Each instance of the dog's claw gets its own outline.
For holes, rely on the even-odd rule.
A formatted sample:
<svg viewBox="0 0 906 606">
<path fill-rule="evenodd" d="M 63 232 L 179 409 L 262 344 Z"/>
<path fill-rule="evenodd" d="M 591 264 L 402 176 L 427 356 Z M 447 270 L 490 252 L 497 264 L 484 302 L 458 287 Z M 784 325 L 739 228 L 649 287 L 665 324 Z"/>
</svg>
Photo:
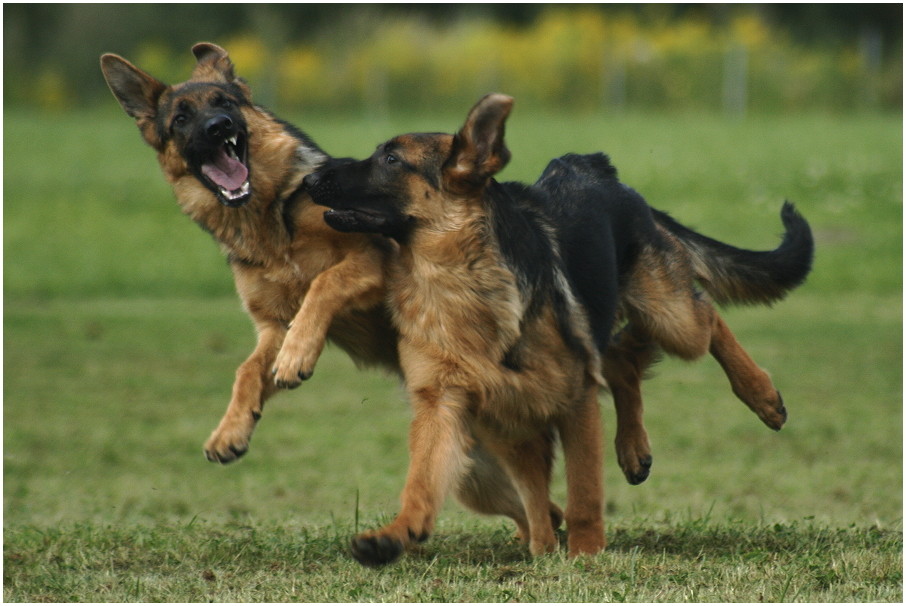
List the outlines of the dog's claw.
<svg viewBox="0 0 906 606">
<path fill-rule="evenodd" d="M 787 410 L 785 407 L 783 398 L 781 393 L 778 390 L 777 394 L 779 402 L 779 406 L 777 410 L 778 414 L 782 415 L 782 422 L 780 426 L 775 429 L 778 431 L 781 429 L 783 424 L 785 424 L 788 418 Z"/>
<path fill-rule="evenodd" d="M 294 389 L 300 386 L 302 382 L 306 381 L 313 376 L 313 370 L 299 370 L 296 374 L 296 376 L 290 379 L 276 378 L 278 375 L 278 370 L 276 366 L 272 370 L 272 374 L 275 378 L 275 384 L 278 388 L 285 389 Z"/>
<path fill-rule="evenodd" d="M 205 455 L 208 461 L 223 464 L 229 464 L 239 459 L 247 452 L 248 448 L 237 448 L 233 446 L 229 447 L 230 454 L 220 454 L 214 451 L 205 449 Z"/>
</svg>

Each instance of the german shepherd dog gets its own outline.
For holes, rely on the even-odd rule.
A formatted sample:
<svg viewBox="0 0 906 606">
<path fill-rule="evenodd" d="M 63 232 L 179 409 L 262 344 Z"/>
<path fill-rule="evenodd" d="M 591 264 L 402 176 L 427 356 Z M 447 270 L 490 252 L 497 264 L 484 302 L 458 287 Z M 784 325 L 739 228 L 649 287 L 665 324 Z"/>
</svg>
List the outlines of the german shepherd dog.
<svg viewBox="0 0 906 606">
<path fill-rule="evenodd" d="M 266 400 L 281 388 L 293 388 L 310 376 L 327 337 L 349 353 L 359 364 L 398 368 L 396 337 L 384 305 L 383 268 L 395 245 L 382 238 L 369 235 L 339 233 L 326 225 L 322 217 L 325 208 L 315 206 L 301 188 L 302 178 L 330 158 L 306 135 L 253 103 L 248 85 L 238 77 L 225 50 L 213 44 L 199 43 L 191 49 L 198 61 L 189 81 L 169 87 L 115 54 L 101 56 L 101 67 L 109 87 L 128 115 L 134 118 L 145 142 L 157 152 L 158 161 L 183 211 L 213 236 L 226 253 L 240 297 L 256 328 L 258 341 L 254 351 L 238 369 L 230 403 L 220 423 L 203 447 L 208 460 L 229 463 L 244 454 Z"/>
<path fill-rule="evenodd" d="M 553 227 L 539 210 L 546 205 L 531 199 L 544 193 L 515 185 L 499 185 L 490 178 L 506 165 L 509 155 L 503 140 L 503 126 L 510 107 L 510 98 L 491 95 L 474 108 L 457 136 L 421 134 L 398 137 L 380 146 L 370 159 L 357 163 L 338 163 L 305 179 L 316 202 L 331 207 L 324 219 L 339 231 L 377 233 L 389 236 L 401 244 L 399 258 L 388 268 L 389 301 L 400 336 L 399 357 L 415 415 L 410 430 L 410 464 L 399 515 L 389 526 L 354 538 L 352 545 L 355 558 L 368 565 L 384 564 L 398 557 L 412 542 L 428 538 L 446 494 L 455 489 L 463 502 L 483 512 L 507 515 L 524 508 L 527 527 L 519 526 L 534 555 L 555 550 L 549 493 L 554 428 L 563 442 L 569 496 L 565 513 L 570 554 L 594 553 L 603 548 L 600 424 L 598 401 L 601 362 L 586 315 L 568 281 Z M 460 481 L 476 463 L 475 450 L 490 454 L 479 461 L 485 470 L 466 482 Z M 616 272 L 615 264 L 600 269 Z"/>
<path fill-rule="evenodd" d="M 726 370 L 735 391 L 770 426 L 778 430 L 787 416 L 781 398 L 767 376 L 743 351 L 707 299 L 694 288 L 696 278 L 721 302 L 761 302 L 775 300 L 803 281 L 811 266 L 812 242 L 807 222 L 787 203 L 781 213 L 788 232 L 779 249 L 765 253 L 744 252 L 691 231 L 648 205 L 636 192 L 621 184 L 606 155 L 568 155 L 553 161 L 536 184 L 499 183 L 492 178 L 510 160 L 503 133 L 513 99 L 491 94 L 478 102 L 457 135 L 425 133 L 400 136 L 380 145 L 368 160 L 333 162 L 305 178 L 305 185 L 316 203 L 331 207 L 324 220 L 339 231 L 383 234 L 400 243 L 400 254 L 388 268 L 389 302 L 400 337 L 399 354 L 415 416 L 410 429 L 410 465 L 397 518 L 387 526 L 353 538 L 354 556 L 367 565 L 386 564 L 431 533 L 440 505 L 450 490 L 475 511 L 512 516 L 534 555 L 555 549 L 553 530 L 561 517 L 548 498 L 555 431 L 563 443 L 568 491 L 566 517 L 570 555 L 595 552 L 604 547 L 597 398 L 600 362 L 617 404 L 623 450 L 640 460 L 648 453 L 641 420 L 640 377 L 659 349 L 691 360 L 710 350 Z M 616 337 L 611 336 L 621 320 L 625 325 Z"/>
</svg>

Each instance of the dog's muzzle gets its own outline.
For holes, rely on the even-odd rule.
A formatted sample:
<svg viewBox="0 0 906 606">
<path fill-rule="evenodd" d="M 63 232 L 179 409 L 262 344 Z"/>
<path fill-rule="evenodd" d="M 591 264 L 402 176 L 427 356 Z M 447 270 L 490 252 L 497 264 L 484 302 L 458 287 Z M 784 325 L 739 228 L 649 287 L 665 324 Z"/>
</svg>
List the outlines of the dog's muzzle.
<svg viewBox="0 0 906 606">
<path fill-rule="evenodd" d="M 330 170 L 312 173 L 306 176 L 303 180 L 303 187 L 317 204 L 325 206 L 332 206 L 341 198 L 342 190 L 335 177 L 334 171 Z"/>
</svg>

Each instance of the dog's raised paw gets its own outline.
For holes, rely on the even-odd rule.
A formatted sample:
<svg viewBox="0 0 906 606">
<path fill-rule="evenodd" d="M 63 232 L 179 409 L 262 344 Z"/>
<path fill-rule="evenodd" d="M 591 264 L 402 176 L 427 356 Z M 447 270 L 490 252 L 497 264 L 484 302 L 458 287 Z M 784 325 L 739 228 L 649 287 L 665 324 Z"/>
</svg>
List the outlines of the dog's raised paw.
<svg viewBox="0 0 906 606">
<path fill-rule="evenodd" d="M 313 374 L 313 368 L 301 368 L 294 373 L 286 370 L 279 364 L 272 369 L 272 374 L 274 377 L 275 384 L 278 388 L 285 389 L 294 389 L 298 387 L 305 381 L 311 378 Z"/>
<path fill-rule="evenodd" d="M 251 427 L 240 427 L 232 426 L 232 429 L 225 429 L 221 426 L 214 431 L 204 445 L 204 454 L 209 461 L 224 464 L 230 463 L 239 459 L 248 451 L 250 438 L 255 422 L 261 417 L 260 412 L 253 412 L 251 416 L 253 420 Z"/>
<path fill-rule="evenodd" d="M 653 459 L 652 455 L 647 455 L 639 458 L 639 468 L 631 472 L 627 471 L 626 476 L 628 482 L 632 485 L 637 485 L 642 483 L 649 477 Z"/>
<path fill-rule="evenodd" d="M 208 461 L 224 464 L 230 463 L 242 457 L 248 450 L 248 445 L 246 445 L 239 447 L 232 445 L 223 450 L 214 450 L 216 449 L 206 447 L 204 451 L 206 457 Z"/>
<path fill-rule="evenodd" d="M 777 390 L 776 395 L 776 401 L 764 407 L 763 412 L 758 412 L 760 419 L 770 428 L 778 432 L 783 427 L 787 420 L 788 416 L 781 393 Z"/>
</svg>

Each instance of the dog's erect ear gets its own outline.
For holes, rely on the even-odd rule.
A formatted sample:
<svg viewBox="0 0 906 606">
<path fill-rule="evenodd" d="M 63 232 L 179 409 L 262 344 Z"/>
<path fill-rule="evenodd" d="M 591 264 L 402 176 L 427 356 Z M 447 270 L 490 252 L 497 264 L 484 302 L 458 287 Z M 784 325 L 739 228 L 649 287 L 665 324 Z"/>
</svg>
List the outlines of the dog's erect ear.
<svg viewBox="0 0 906 606">
<path fill-rule="evenodd" d="M 192 51 L 198 61 L 192 75 L 193 79 L 206 81 L 219 80 L 226 82 L 232 82 L 235 78 L 233 66 L 226 50 L 212 43 L 203 42 L 193 45 Z"/>
<path fill-rule="evenodd" d="M 103 54 L 100 60 L 101 68 L 108 86 L 127 114 L 138 120 L 145 119 L 154 119 L 156 115 L 158 99 L 167 86 L 163 83 L 133 65 L 118 55 L 112 54 Z"/>
<path fill-rule="evenodd" d="M 513 98 L 502 94 L 489 94 L 482 98 L 471 110 L 464 125 L 454 137 L 451 153 L 444 167 L 444 178 L 447 187 L 454 190 L 466 191 L 483 187 L 489 178 L 504 168 L 511 156 L 504 142 L 505 123 L 513 104 Z"/>
</svg>

